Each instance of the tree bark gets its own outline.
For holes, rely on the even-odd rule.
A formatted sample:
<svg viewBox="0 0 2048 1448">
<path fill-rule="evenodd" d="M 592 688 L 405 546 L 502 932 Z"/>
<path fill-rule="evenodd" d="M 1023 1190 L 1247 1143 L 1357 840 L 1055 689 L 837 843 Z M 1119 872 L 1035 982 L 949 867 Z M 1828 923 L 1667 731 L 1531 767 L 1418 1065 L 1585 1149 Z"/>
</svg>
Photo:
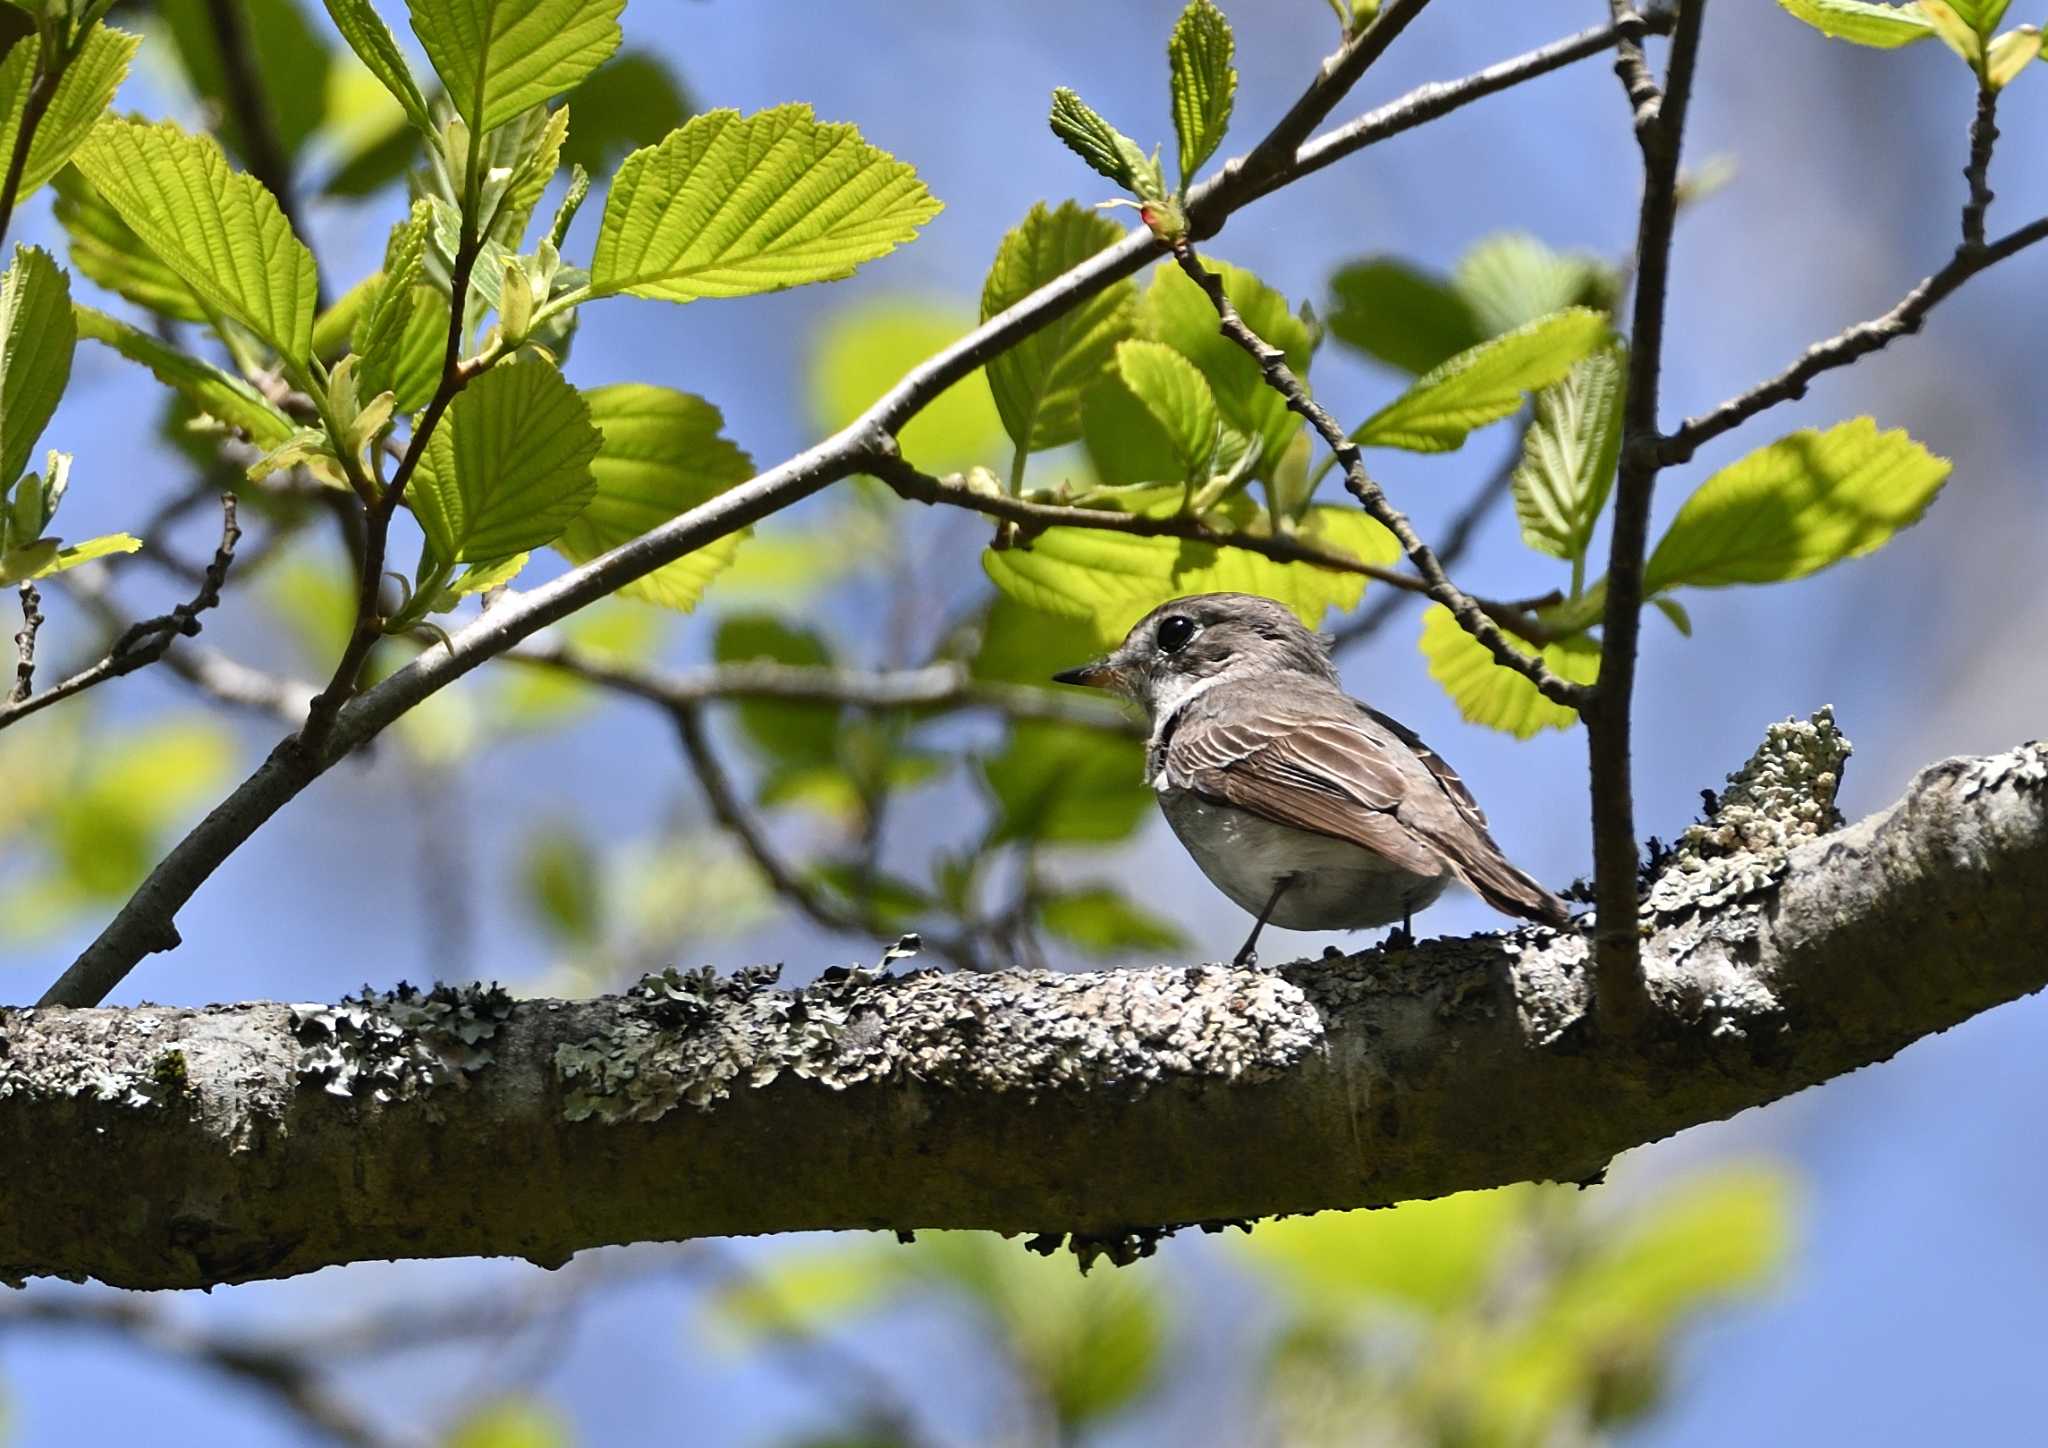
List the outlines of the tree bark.
<svg viewBox="0 0 2048 1448">
<path fill-rule="evenodd" d="M 1084 1256 L 1140 1254 L 1166 1226 L 1381 1204 L 1528 1179 L 1595 1180 L 1615 1153 L 1825 1081 L 2048 982 L 2048 745 L 1934 765 L 1886 812 L 1842 829 L 1832 799 L 1846 748 L 1827 715 L 1779 727 L 1653 880 L 1641 913 L 1652 1013 L 1627 1034 L 1586 1023 L 1588 935 L 1533 928 L 1258 971 L 1203 965 L 1065 975 L 836 972 L 793 994 L 758 972 L 655 976 L 621 998 L 514 1002 L 494 990 L 385 993 L 333 1006 L 0 1010 L 0 1279 L 52 1275 L 155 1288 L 214 1286 L 371 1258 L 517 1254 L 552 1266 L 595 1244 L 815 1229 L 965 1227 L 1060 1235 Z"/>
</svg>

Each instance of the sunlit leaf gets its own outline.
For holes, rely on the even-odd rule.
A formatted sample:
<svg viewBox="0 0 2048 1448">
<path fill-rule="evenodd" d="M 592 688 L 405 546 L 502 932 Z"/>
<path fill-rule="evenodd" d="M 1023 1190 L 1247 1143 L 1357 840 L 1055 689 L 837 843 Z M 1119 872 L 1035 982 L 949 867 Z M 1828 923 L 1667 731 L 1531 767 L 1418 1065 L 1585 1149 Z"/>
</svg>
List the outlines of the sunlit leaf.
<svg viewBox="0 0 2048 1448">
<path fill-rule="evenodd" d="M 817 122 L 809 106 L 793 103 L 745 116 L 721 109 L 695 117 L 661 143 L 630 155 L 613 181 L 591 266 L 593 295 L 625 292 L 677 302 L 746 295 L 839 278 L 912 238 L 940 209 L 912 168 L 861 140 L 852 125 Z"/>
<path fill-rule="evenodd" d="M 1610 336 L 1607 316 L 1587 308 L 1570 308 L 1509 332 L 1447 360 L 1417 380 L 1408 391 L 1373 416 L 1352 435 L 1359 443 L 1428 452 L 1448 451 L 1461 446 L 1470 431 L 1509 416 L 1521 407 L 1524 394 L 1557 381 Z"/>
<path fill-rule="evenodd" d="M 626 0 L 408 0 L 412 25 L 459 114 L 474 131 L 489 132 L 524 111 L 576 87 L 612 54 L 622 39 L 618 19 Z"/>
<path fill-rule="evenodd" d="M 1147 202 L 1164 199 L 1165 187 L 1157 162 L 1144 154 L 1133 140 L 1118 131 L 1067 87 L 1054 89 L 1049 121 L 1053 133 L 1091 168 Z"/>
<path fill-rule="evenodd" d="M 430 440 L 407 497 L 438 558 L 447 562 L 491 561 L 552 542 L 582 511 L 596 492 L 591 463 L 602 443 L 586 402 L 550 364 L 535 358 L 493 368 L 460 393 Z"/>
<path fill-rule="evenodd" d="M 1584 252 L 1559 252 L 1530 234 L 1506 231 L 1487 237 L 1459 258 L 1449 284 L 1471 310 L 1485 337 L 1495 337 L 1572 307 L 1588 307 L 1600 311 L 1611 311 L 1620 281 L 1613 267 Z"/>
<path fill-rule="evenodd" d="M 1182 354 L 1163 343 L 1134 339 L 1119 344 L 1115 355 L 1116 367 L 1125 387 L 1138 399 L 1165 435 L 1179 469 L 1169 477 L 1193 481 L 1206 478 L 1217 449 L 1221 423 L 1216 401 L 1202 372 Z"/>
<path fill-rule="evenodd" d="M 206 322 L 208 314 L 188 285 L 151 253 L 138 236 L 110 208 L 75 167 L 66 166 L 55 177 L 54 213 L 70 237 L 70 259 L 76 268 L 95 283 L 147 309 L 181 322 Z"/>
<path fill-rule="evenodd" d="M 1082 431 L 1082 395 L 1089 386 L 1108 375 L 1113 348 L 1135 327 L 1136 286 L 1124 279 L 1102 290 L 988 362 L 988 382 L 1009 437 L 1020 448 L 1032 452 L 1076 441 Z M 1123 230 L 1105 216 L 1070 201 L 1050 210 L 1041 202 L 1003 239 L 982 290 L 981 318 L 988 320 L 1123 237 Z"/>
<path fill-rule="evenodd" d="M 1445 607 L 1434 605 L 1425 613 L 1420 645 L 1432 677 L 1446 690 L 1467 720 L 1526 739 L 1546 728 L 1570 728 L 1579 721 L 1576 711 L 1548 700 L 1524 675 L 1498 664 L 1486 647 L 1471 636 Z M 1566 681 L 1589 684 L 1598 679 L 1600 646 L 1598 640 L 1581 634 L 1545 645 L 1541 656 L 1550 669 Z M 1525 653 L 1534 651 L 1511 638 Z"/>
<path fill-rule="evenodd" d="M 1227 130 L 1233 107 L 1237 77 L 1234 67 L 1234 39 L 1228 21 L 1210 0 L 1191 0 L 1174 27 L 1169 43 L 1172 106 L 1178 142 L 1181 183 L 1185 188 L 1201 165 L 1214 153 Z"/>
<path fill-rule="evenodd" d="M 233 171 L 214 141 L 186 134 L 173 125 L 108 119 L 100 123 L 75 154 L 75 163 L 118 215 L 209 306 L 243 324 L 292 363 L 309 359 L 317 280 L 313 258 L 291 228 L 271 194 L 251 176 Z"/>
<path fill-rule="evenodd" d="M 1882 432 L 1865 416 L 1822 431 L 1802 430 L 1765 447 L 1717 472 L 1685 501 L 1646 566 L 1644 588 L 1651 595 L 1673 587 L 1775 582 L 1802 577 L 1837 562 L 1869 553 L 1921 518 L 1950 473 L 1953 464 L 1929 453 L 1901 430 Z"/>
<path fill-rule="evenodd" d="M 1626 377 L 1624 356 L 1618 346 L 1597 352 L 1577 363 L 1565 377 L 1537 392 L 1532 420 L 1524 436 L 1522 461 L 1513 475 L 1513 497 L 1523 539 L 1531 548 L 1565 560 L 1583 558 L 1614 479 L 1620 447 Z"/>
<path fill-rule="evenodd" d="M 1390 1303 L 1430 1315 L 1448 1314 L 1476 1300 L 1509 1250 L 1532 1195 L 1525 1187 L 1468 1192 L 1371 1211 L 1327 1212 L 1260 1223 L 1254 1232 L 1237 1242 L 1242 1252 L 1305 1302 L 1347 1309 Z"/>
<path fill-rule="evenodd" d="M 323 0 L 336 27 L 363 64 L 393 96 L 415 128 L 430 134 L 436 130 L 417 80 L 413 77 L 393 35 L 369 0 Z"/>
<path fill-rule="evenodd" d="M 1267 477 L 1301 424 L 1281 395 L 1267 384 L 1257 364 L 1234 342 L 1220 334 L 1217 312 L 1205 291 L 1173 264 L 1161 264 L 1141 300 L 1139 334 L 1164 343 L 1187 356 L 1207 376 L 1223 418 L 1239 433 L 1261 440 L 1261 459 L 1252 476 Z M 1270 345 L 1282 348 L 1287 364 L 1300 377 L 1307 373 L 1312 347 L 1311 330 L 1289 307 L 1285 297 L 1242 268 L 1205 257 L 1205 266 L 1223 280 L 1225 294 L 1250 328 Z"/>
<path fill-rule="evenodd" d="M 81 51 L 66 70 L 55 95 L 33 137 L 17 196 L 17 204 L 55 176 L 95 127 L 125 77 L 140 38 L 102 25 L 95 25 Z M 14 47 L 0 66 L 0 96 L 7 97 L 5 117 L 0 119 L 0 158 L 10 158 L 15 150 L 41 42 L 33 38 Z"/>
<path fill-rule="evenodd" d="M 63 395 L 70 376 L 77 331 L 70 304 L 68 278 L 42 249 L 16 246 L 12 263 L 0 283 L 0 491 L 14 483 L 26 468 L 35 447 Z"/>
<path fill-rule="evenodd" d="M 189 355 L 124 322 L 82 305 L 73 305 L 79 336 L 101 343 L 154 373 L 158 380 L 189 400 L 198 411 L 244 433 L 252 443 L 267 450 L 280 445 L 296 431 L 296 424 L 250 384 L 201 359 Z"/>
<path fill-rule="evenodd" d="M 1135 741 L 1108 739 L 1099 731 L 1043 721 L 1021 721 L 1012 725 L 1004 751 L 984 763 L 983 778 L 998 812 L 990 842 L 1030 840 L 1046 844 L 1106 844 L 1126 838 L 1149 812 L 1152 792 L 1144 783 L 1142 747 Z"/>
<path fill-rule="evenodd" d="M 651 385 L 619 384 L 590 390 L 584 398 L 603 441 L 589 466 L 597 488 L 589 503 L 551 546 L 574 564 L 586 563 L 751 477 L 754 468 L 747 454 L 722 435 L 723 419 L 717 407 L 689 394 Z M 712 579 L 729 564 L 745 535 L 735 532 L 658 569 L 622 589 L 622 594 L 683 611 L 692 609 Z"/>
</svg>

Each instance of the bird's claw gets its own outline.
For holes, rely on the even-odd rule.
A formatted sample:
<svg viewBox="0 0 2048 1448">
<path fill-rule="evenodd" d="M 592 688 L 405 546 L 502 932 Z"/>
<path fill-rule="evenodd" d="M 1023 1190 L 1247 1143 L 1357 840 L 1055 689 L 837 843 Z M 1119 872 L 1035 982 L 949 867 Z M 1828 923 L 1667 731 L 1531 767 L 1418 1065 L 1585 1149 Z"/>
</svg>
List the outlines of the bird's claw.
<svg viewBox="0 0 2048 1448">
<path fill-rule="evenodd" d="M 1394 927 L 1388 934 L 1384 942 L 1384 948 L 1388 950 L 1404 950 L 1413 948 L 1417 941 L 1411 930 L 1405 927 Z"/>
</svg>

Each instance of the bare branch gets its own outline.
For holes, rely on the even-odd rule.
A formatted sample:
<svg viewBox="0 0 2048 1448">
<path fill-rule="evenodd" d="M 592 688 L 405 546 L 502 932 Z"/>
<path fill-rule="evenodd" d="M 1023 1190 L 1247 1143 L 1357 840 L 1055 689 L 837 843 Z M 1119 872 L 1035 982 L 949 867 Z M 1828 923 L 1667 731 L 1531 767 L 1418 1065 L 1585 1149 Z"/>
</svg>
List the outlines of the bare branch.
<svg viewBox="0 0 2048 1448">
<path fill-rule="evenodd" d="M 175 606 L 170 613 L 131 625 L 116 641 L 109 653 L 95 664 L 37 695 L 16 698 L 0 707 L 0 729 L 65 699 L 159 661 L 179 638 L 199 634 L 201 613 L 217 606 L 241 531 L 237 522 L 234 495 L 222 493 L 223 528 L 217 550 L 192 601 Z M 23 681 L 18 672 L 17 691 Z"/>
<path fill-rule="evenodd" d="M 842 478 L 867 470 L 894 451 L 894 433 L 957 380 L 1161 254 L 1161 244 L 1141 228 L 1033 293 L 912 370 L 861 416 L 835 436 L 653 530 L 488 613 L 454 637 L 449 647 L 432 649 L 340 708 L 316 749 L 289 740 L 164 858 L 115 918 L 44 996 L 45 1003 L 83 1005 L 98 1002 L 147 954 L 176 944 L 175 914 L 220 864 L 267 819 L 329 767 L 432 694 L 527 637 L 663 565 L 792 505 Z M 1221 175 L 1193 188 L 1187 200 L 1191 217 L 1210 233 L 1252 194 L 1232 198 Z M 1493 92 L 1476 88 L 1461 96 L 1459 104 Z M 1435 116 L 1453 107 L 1432 101 Z"/>
<path fill-rule="evenodd" d="M 1775 729 L 1737 838 L 1770 846 L 1721 855 L 1719 827 L 1702 830 L 1701 853 L 1659 878 L 1642 918 L 1654 1015 L 1633 1032 L 1588 1024 L 1589 941 L 1535 927 L 1257 972 L 1200 964 L 1095 972 L 840 978 L 785 994 L 760 980 L 677 977 L 635 997 L 493 1006 L 477 992 L 459 1031 L 420 1011 L 342 1043 L 313 1010 L 282 1005 L 0 1011 L 0 1153 L 37 1169 L 0 1173 L 0 1279 L 66 1273 L 151 1289 L 281 1277 L 348 1260 L 512 1253 L 552 1264 L 597 1243 L 816 1229 L 962 1227 L 1081 1234 L 1137 1246 L 1163 1225 L 1386 1203 L 1527 1179 L 1590 1180 L 1620 1151 L 1758 1105 L 1892 1055 L 1907 1044 L 2048 983 L 2048 744 L 1929 767 L 1891 808 L 1856 825 L 1815 836 L 1812 808 L 1840 758 Z"/>
<path fill-rule="evenodd" d="M 32 582 L 24 582 L 19 585 L 18 593 L 23 617 L 23 627 L 13 635 L 17 653 L 16 677 L 9 696 L 8 703 L 19 704 L 28 699 L 33 691 L 36 646 L 39 629 L 45 618 L 40 611 L 40 593 Z"/>
<path fill-rule="evenodd" d="M 1286 362 L 1284 351 L 1263 340 L 1246 324 L 1226 294 L 1220 278 L 1202 265 L 1191 245 L 1182 242 L 1174 251 L 1180 267 L 1207 295 L 1218 313 L 1221 333 L 1253 357 L 1268 385 L 1285 397 L 1289 409 L 1306 419 L 1344 470 L 1347 488 L 1369 515 L 1394 535 L 1420 576 L 1423 591 L 1451 612 L 1462 627 L 1490 651 L 1497 663 L 1523 675 L 1553 702 L 1575 709 L 1582 706 L 1588 690 L 1551 672 L 1539 655 L 1532 655 L 1513 645 L 1487 608 L 1451 582 L 1438 558 L 1421 539 L 1405 515 L 1395 508 L 1364 466 L 1362 452 L 1325 408 L 1314 402 Z"/>
<path fill-rule="evenodd" d="M 1627 1030 L 1648 1009 L 1635 916 L 1638 857 L 1633 815 L 1631 767 L 1631 716 L 1650 510 L 1660 464 L 1657 454 L 1659 394 L 1671 244 L 1679 205 L 1679 163 L 1706 0 L 1682 0 L 1674 30 L 1667 82 L 1660 94 L 1650 77 L 1640 44 L 1630 36 L 1620 41 L 1617 67 L 1632 105 L 1644 176 L 1636 250 L 1636 296 L 1631 330 L 1621 456 L 1616 483 L 1599 680 L 1582 715 L 1587 726 L 1592 792 L 1598 991 L 1601 1014 L 1619 1029 Z M 1627 14 L 1625 0 L 1612 0 L 1617 23 Z"/>
<path fill-rule="evenodd" d="M 1965 171 L 1969 197 L 1962 212 L 1960 252 L 1969 253 L 1981 250 L 1985 246 L 1987 213 L 1994 196 L 1989 184 L 1988 173 L 1999 131 L 1996 122 L 1996 110 L 2000 91 L 1989 84 L 1980 82 L 1976 109 L 1970 129 L 1970 155 Z"/>
</svg>

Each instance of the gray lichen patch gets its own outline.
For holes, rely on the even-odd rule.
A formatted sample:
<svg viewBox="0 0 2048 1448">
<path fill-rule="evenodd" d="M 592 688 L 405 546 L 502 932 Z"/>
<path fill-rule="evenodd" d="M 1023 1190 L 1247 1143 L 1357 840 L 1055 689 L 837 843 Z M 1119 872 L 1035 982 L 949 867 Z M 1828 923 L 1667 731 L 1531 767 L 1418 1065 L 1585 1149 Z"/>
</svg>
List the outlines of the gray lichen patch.
<svg viewBox="0 0 2048 1448">
<path fill-rule="evenodd" d="M 987 1091 L 1037 1093 L 1077 1087 L 1138 1092 L 1167 1075 L 1231 1082 L 1271 1079 L 1322 1046 L 1323 1017 L 1300 987 L 1278 976 L 1193 966 L 1189 969 L 964 977 L 923 971 L 894 977 L 842 969 L 795 993 L 775 989 L 775 973 L 759 969 L 731 978 L 672 970 L 647 978 L 629 994 L 616 1026 L 601 1035 L 557 1048 L 556 1067 L 570 1120 L 652 1121 L 681 1104 L 708 1109 L 740 1087 L 762 1087 L 788 1074 L 837 1090 L 868 1082 L 908 1080 Z"/>
<path fill-rule="evenodd" d="M 2003 753 L 1970 760 L 1961 785 L 1961 798 L 1968 800 L 1985 791 L 2006 787 L 2021 789 L 2040 789 L 2048 785 L 2048 741 L 2035 741 Z"/>
<path fill-rule="evenodd" d="M 88 1100 L 140 1108 L 160 1106 L 183 1097 L 188 1089 L 183 1053 L 176 1048 L 158 1049 L 154 1041 L 168 1023 L 147 1006 L 123 1014 L 103 1013 L 87 1031 L 48 1031 L 40 1028 L 37 1011 L 0 1011 L 0 1101 L 19 1095 L 31 1099 Z"/>
<path fill-rule="evenodd" d="M 300 1084 L 320 1084 L 329 1094 L 385 1102 L 408 1099 L 440 1087 L 464 1085 L 467 1075 L 482 1070 L 496 1060 L 491 1045 L 514 1007 L 510 995 L 496 985 L 437 986 L 426 993 L 402 982 L 393 992 L 375 992 L 369 987 L 335 1005 L 293 1006 L 289 1026 L 300 1047 L 294 1074 Z"/>
<path fill-rule="evenodd" d="M 1843 821 L 1835 802 L 1843 767 L 1853 748 L 1836 725 L 1831 706 L 1824 706 L 1807 721 L 1789 720 L 1770 726 L 1764 742 L 1741 769 L 1731 775 L 1706 821 L 1689 826 L 1644 901 L 1643 916 L 1652 921 L 1724 905 L 1762 892 L 1781 878 L 1793 847 L 1840 827 Z"/>
</svg>

